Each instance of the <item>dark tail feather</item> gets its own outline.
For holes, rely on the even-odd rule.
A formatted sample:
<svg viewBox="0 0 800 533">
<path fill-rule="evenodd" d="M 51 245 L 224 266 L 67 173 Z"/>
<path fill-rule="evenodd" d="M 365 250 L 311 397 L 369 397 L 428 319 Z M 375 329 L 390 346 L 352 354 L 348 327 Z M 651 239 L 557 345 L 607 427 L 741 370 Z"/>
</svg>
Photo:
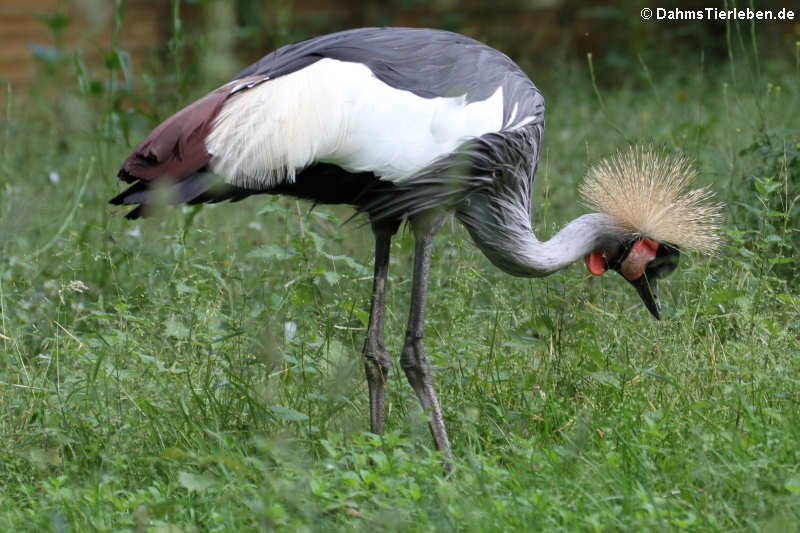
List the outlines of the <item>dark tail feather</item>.
<svg viewBox="0 0 800 533">
<path fill-rule="evenodd" d="M 174 205 L 184 203 L 192 205 L 202 203 L 215 203 L 227 200 L 238 201 L 251 194 L 243 189 L 224 183 L 219 177 L 207 172 L 197 172 L 176 183 L 164 184 L 160 187 L 144 181 L 138 181 L 109 202 L 115 205 L 129 205 L 140 204 L 125 217 L 131 219 L 146 217 L 152 212 L 152 208 L 160 204 L 169 204 Z"/>
<path fill-rule="evenodd" d="M 134 209 L 126 214 L 125 218 L 129 220 L 135 220 L 147 216 L 144 212 L 144 205 L 140 205 Z"/>
</svg>

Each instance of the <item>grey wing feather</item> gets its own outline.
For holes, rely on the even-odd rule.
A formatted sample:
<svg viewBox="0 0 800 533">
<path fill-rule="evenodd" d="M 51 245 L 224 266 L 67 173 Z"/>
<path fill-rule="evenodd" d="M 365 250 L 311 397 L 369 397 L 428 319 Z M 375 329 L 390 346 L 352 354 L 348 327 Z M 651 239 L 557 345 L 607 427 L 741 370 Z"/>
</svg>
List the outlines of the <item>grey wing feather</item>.
<svg viewBox="0 0 800 533">
<path fill-rule="evenodd" d="M 273 79 L 299 70 L 323 58 L 360 63 L 366 65 L 376 77 L 391 87 L 408 91 L 425 98 L 464 96 L 468 102 L 487 100 L 502 84 L 507 105 L 504 110 L 504 124 L 508 123 L 517 102 L 516 117 L 533 115 L 537 103 L 531 95 L 540 93 L 525 74 L 508 56 L 485 44 L 463 35 L 437 29 L 384 27 L 380 28 L 362 28 L 325 35 L 285 46 L 271 53 L 238 74 L 236 78 L 266 75 Z"/>
</svg>

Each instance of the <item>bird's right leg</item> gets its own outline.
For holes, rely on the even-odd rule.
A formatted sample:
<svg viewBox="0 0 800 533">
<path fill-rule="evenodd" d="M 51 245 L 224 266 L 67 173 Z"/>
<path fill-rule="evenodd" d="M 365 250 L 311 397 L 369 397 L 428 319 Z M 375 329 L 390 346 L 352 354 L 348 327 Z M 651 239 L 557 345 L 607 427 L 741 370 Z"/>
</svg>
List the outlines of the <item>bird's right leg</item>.
<svg viewBox="0 0 800 533">
<path fill-rule="evenodd" d="M 412 227 L 415 231 L 416 239 L 411 304 L 405 341 L 401 356 L 401 365 L 409 382 L 416 393 L 424 410 L 430 415 L 429 426 L 437 448 L 446 457 L 444 465 L 446 472 L 452 472 L 452 464 L 448 461 L 451 456 L 450 445 L 440 405 L 433 386 L 430 365 L 423 343 L 423 329 L 433 241 L 433 237 L 442 221 L 437 221 L 431 226 L 424 224 L 418 224 L 418 220 L 412 220 Z"/>
<path fill-rule="evenodd" d="M 391 366 L 391 358 L 385 348 L 383 333 L 386 284 L 387 282 L 391 239 L 398 229 L 400 221 L 393 221 L 372 222 L 372 227 L 375 238 L 375 254 L 373 288 L 367 336 L 364 347 L 365 369 L 369 389 L 370 409 L 370 429 L 373 433 L 383 434 L 385 426 L 385 386 Z"/>
</svg>

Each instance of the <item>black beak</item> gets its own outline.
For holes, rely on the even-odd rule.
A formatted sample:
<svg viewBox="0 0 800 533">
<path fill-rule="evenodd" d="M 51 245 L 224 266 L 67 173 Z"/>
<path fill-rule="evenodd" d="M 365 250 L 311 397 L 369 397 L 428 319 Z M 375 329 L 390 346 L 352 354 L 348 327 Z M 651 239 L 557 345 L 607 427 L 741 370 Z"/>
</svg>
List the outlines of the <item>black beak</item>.
<svg viewBox="0 0 800 533">
<path fill-rule="evenodd" d="M 641 277 L 634 281 L 629 281 L 636 289 L 647 309 L 656 319 L 660 319 L 661 308 L 660 303 L 658 298 L 657 281 L 654 277 L 648 277 L 645 273 Z"/>
<path fill-rule="evenodd" d="M 657 280 L 671 274 L 678 266 L 680 253 L 678 247 L 667 243 L 659 243 L 655 258 L 650 261 L 642 275 L 634 281 L 628 280 L 636 289 L 648 311 L 659 321 L 661 314 L 661 307 L 658 294 Z M 630 252 L 630 248 L 622 253 L 623 260 L 619 260 L 609 267 L 622 274 L 622 264 L 624 259 Z"/>
</svg>

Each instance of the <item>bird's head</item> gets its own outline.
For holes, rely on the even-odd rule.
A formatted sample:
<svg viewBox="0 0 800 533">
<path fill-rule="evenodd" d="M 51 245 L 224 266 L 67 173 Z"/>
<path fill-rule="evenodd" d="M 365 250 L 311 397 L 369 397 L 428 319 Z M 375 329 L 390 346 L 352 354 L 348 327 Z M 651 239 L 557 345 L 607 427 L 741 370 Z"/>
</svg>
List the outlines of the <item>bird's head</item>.
<svg viewBox="0 0 800 533">
<path fill-rule="evenodd" d="M 660 318 L 661 309 L 658 297 L 657 280 L 668 276 L 677 268 L 681 249 L 694 250 L 707 254 L 713 253 L 720 245 L 719 227 L 721 205 L 712 201 L 713 194 L 706 188 L 686 190 L 697 174 L 685 157 L 659 154 L 651 148 L 633 148 L 601 162 L 591 169 L 580 190 L 584 202 L 593 209 L 610 216 L 614 223 L 614 231 L 619 238 L 590 253 L 586 258 L 587 269 L 595 276 L 614 269 L 634 286 L 648 310 L 656 319 Z"/>
<path fill-rule="evenodd" d="M 610 250 L 593 251 L 586 258 L 586 266 L 592 275 L 600 275 L 609 270 L 615 270 L 635 287 L 647 309 L 656 319 L 660 318 L 661 308 L 658 296 L 657 280 L 671 274 L 678 266 L 680 252 L 677 246 L 661 243 L 647 238 L 635 239 Z"/>
</svg>

